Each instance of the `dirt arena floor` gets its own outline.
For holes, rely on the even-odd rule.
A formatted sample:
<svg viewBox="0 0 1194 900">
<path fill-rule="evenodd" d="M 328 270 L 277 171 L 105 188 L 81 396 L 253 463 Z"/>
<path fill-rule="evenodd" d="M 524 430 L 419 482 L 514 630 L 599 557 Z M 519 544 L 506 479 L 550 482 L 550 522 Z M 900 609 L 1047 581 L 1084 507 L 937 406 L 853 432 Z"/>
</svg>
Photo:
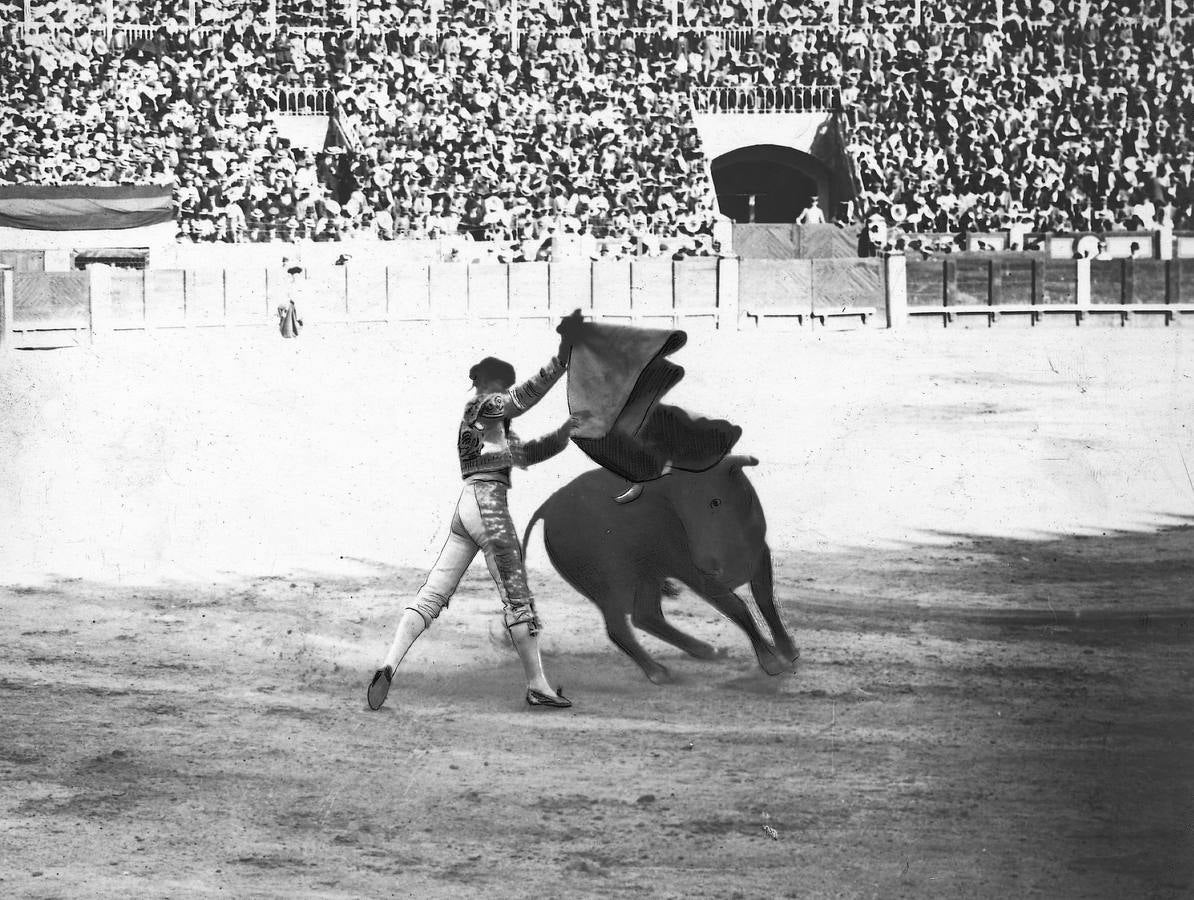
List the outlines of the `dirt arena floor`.
<svg viewBox="0 0 1194 900">
<path fill-rule="evenodd" d="M 546 624 L 546 668 L 577 704 L 565 713 L 527 710 L 516 656 L 503 642 L 497 597 L 478 563 L 448 612 L 412 651 L 382 712 L 367 711 L 363 688 L 389 641 L 396 616 L 442 543 L 457 488 L 453 436 L 472 360 L 493 351 L 527 372 L 553 351 L 552 333 L 544 325 L 482 329 L 308 330 L 294 343 L 269 331 L 117 337 L 94 348 L 16 353 L 0 366 L 0 897 L 874 897 L 1189 897 L 1194 891 L 1194 346 L 1189 330 L 1078 330 L 809 334 L 695 334 L 676 359 L 690 371 L 672 400 L 743 425 L 741 449 L 763 460 L 750 474 L 768 515 L 779 603 L 803 653 L 796 672 L 773 678 L 759 672 L 744 636 L 689 593 L 664 603 L 674 624 L 729 651 L 725 660 L 703 663 L 644 637 L 677 681 L 655 687 L 605 638 L 597 610 L 551 573 L 537 535 L 530 544 L 531 577 Z M 513 514 L 520 524 L 552 490 L 590 466 L 573 451 L 516 477 Z M 561 389 L 517 426 L 525 437 L 553 428 L 566 413 Z"/>
</svg>

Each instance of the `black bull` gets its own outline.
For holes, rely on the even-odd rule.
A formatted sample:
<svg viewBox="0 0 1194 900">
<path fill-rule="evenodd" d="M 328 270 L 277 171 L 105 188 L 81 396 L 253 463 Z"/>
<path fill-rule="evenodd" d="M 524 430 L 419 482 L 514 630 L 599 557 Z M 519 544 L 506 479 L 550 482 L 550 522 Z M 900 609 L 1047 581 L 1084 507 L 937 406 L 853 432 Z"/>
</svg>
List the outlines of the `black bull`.
<svg viewBox="0 0 1194 900">
<path fill-rule="evenodd" d="M 587 472 L 554 493 L 536 510 L 523 536 L 523 551 L 536 521 L 544 520 L 544 541 L 549 559 L 562 577 L 601 609 L 610 639 L 636 662 L 653 683 L 669 681 L 668 669 L 653 659 L 640 644 L 629 623 L 699 659 L 716 659 L 722 654 L 712 646 L 677 629 L 663 616 L 662 597 L 668 590 L 668 578 L 680 581 L 726 615 L 748 635 L 761 668 L 773 675 L 791 670 L 799 653 L 782 622 L 774 602 L 772 564 L 762 506 L 742 466 L 758 464 L 752 457 L 730 456 L 703 473 L 676 472 L 648 484 L 634 502 L 618 503 L 613 498 L 625 492 L 626 482 L 602 468 Z M 748 583 L 775 642 L 767 642 L 735 587 Z"/>
</svg>

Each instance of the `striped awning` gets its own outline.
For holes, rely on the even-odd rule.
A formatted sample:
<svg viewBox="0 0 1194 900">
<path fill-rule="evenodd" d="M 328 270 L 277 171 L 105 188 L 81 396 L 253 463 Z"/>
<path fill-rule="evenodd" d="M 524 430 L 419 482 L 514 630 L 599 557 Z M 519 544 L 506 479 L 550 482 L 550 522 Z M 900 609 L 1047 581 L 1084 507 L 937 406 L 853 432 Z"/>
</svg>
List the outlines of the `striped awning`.
<svg viewBox="0 0 1194 900">
<path fill-rule="evenodd" d="M 0 226 L 41 231 L 63 231 L 137 228 L 171 221 L 174 214 L 171 185 L 101 186 L 77 185 L 19 185 L 15 186 L 0 186 Z"/>
</svg>

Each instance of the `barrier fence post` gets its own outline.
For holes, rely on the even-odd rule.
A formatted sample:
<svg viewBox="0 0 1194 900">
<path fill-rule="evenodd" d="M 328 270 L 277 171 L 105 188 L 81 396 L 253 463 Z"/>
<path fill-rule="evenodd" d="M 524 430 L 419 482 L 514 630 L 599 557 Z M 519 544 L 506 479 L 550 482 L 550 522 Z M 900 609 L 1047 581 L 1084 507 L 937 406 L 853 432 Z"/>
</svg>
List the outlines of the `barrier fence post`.
<svg viewBox="0 0 1194 900">
<path fill-rule="evenodd" d="M 112 270 L 108 265 L 97 264 L 86 267 L 89 278 L 89 286 L 90 340 L 94 345 L 97 341 L 97 333 L 104 332 L 98 339 L 102 342 L 111 328 L 112 286 Z"/>
<path fill-rule="evenodd" d="M 1077 259 L 1076 299 L 1079 312 L 1079 322 L 1083 321 L 1092 308 L 1091 299 L 1091 260 L 1087 258 Z"/>
<path fill-rule="evenodd" d="M 1174 237 L 1172 224 L 1167 222 L 1160 227 L 1156 234 L 1156 241 L 1157 245 L 1156 249 L 1157 257 L 1162 260 L 1170 260 L 1174 258 Z"/>
<path fill-rule="evenodd" d="M 9 266 L 0 266 L 0 356 L 6 355 L 12 348 L 13 302 L 14 280 L 14 269 Z"/>
<path fill-rule="evenodd" d="M 719 258 L 717 272 L 717 330 L 727 329 L 738 330 L 740 305 L 739 288 L 739 258 L 735 256 Z"/>
<path fill-rule="evenodd" d="M 908 316 L 908 303 L 906 255 L 896 252 L 887 255 L 884 261 L 885 269 L 885 294 L 888 328 L 901 328 L 907 324 Z"/>
<path fill-rule="evenodd" d="M 1044 303 L 1044 285 L 1045 265 L 1043 261 L 1039 259 L 1033 259 L 1031 262 L 1031 283 L 1030 288 L 1032 305 L 1039 306 Z"/>
</svg>

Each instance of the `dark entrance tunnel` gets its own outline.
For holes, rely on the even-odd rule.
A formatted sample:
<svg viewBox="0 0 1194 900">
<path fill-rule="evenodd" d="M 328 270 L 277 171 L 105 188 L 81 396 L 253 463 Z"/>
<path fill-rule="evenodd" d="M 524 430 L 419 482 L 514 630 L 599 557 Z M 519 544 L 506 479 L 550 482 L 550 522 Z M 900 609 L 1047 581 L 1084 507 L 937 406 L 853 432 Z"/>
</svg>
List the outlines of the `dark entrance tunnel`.
<svg viewBox="0 0 1194 900">
<path fill-rule="evenodd" d="M 772 145 L 758 145 L 732 151 L 712 160 L 711 169 L 720 212 L 736 222 L 777 223 L 793 223 L 818 194 L 823 211 L 827 206 L 825 192 L 828 174 L 823 164 L 813 157 L 791 148 Z"/>
</svg>

